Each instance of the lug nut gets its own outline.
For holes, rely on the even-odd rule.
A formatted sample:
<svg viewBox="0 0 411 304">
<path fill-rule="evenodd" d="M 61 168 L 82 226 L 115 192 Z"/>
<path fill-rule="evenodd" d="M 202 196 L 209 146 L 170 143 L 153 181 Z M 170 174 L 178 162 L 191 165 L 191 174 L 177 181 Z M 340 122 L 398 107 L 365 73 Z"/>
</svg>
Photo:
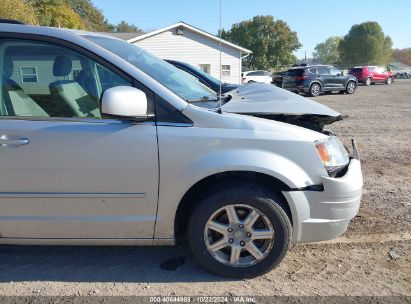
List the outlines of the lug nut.
<svg viewBox="0 0 411 304">
<path fill-rule="evenodd" d="M 239 226 L 240 228 L 244 228 L 244 225 L 240 224 Z"/>
<path fill-rule="evenodd" d="M 251 237 L 253 235 L 249 232 L 245 234 L 248 236 L 246 237 Z"/>
<path fill-rule="evenodd" d="M 245 246 L 245 242 L 243 241 L 241 241 L 240 244 L 243 248 Z"/>
<path fill-rule="evenodd" d="M 232 228 L 228 228 L 227 230 L 228 232 L 232 232 L 234 230 Z"/>
<path fill-rule="evenodd" d="M 235 240 L 231 238 L 227 241 L 229 241 L 229 243 L 233 243 L 234 241 Z"/>
</svg>

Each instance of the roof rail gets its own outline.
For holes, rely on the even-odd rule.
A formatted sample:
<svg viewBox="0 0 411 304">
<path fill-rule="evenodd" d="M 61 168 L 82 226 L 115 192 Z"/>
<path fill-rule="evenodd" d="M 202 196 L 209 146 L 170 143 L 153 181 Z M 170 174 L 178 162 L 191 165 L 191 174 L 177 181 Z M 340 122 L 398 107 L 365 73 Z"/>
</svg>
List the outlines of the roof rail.
<svg viewBox="0 0 411 304">
<path fill-rule="evenodd" d="M 27 24 L 21 21 L 12 19 L 0 18 L 0 23 L 15 24 L 20 24 L 24 25 Z"/>
</svg>

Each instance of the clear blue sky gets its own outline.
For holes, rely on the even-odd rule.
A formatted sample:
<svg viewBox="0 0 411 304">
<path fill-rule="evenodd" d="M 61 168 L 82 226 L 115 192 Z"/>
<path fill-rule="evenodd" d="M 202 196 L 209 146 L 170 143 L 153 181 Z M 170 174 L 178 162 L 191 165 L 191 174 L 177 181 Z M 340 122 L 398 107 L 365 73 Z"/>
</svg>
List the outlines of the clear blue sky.
<svg viewBox="0 0 411 304">
<path fill-rule="evenodd" d="M 296 52 L 297 57 L 303 58 L 305 50 L 310 58 L 315 45 L 332 36 L 342 36 L 346 34 L 353 24 L 369 21 L 377 21 L 382 27 L 384 32 L 392 38 L 395 48 L 411 47 L 411 0 L 360 0 L 348 1 L 318 0 L 314 1 L 302 0 L 288 0 L 284 1 L 274 0 L 222 0 L 223 16 L 222 25 L 224 29 L 229 29 L 233 23 L 237 23 L 243 20 L 250 19 L 256 15 L 273 15 L 275 19 L 281 19 L 287 22 L 291 29 L 297 32 L 299 40 L 304 46 Z M 101 9 L 110 22 L 117 23 L 124 20 L 137 26 L 145 31 L 149 31 L 169 25 L 179 21 L 183 21 L 216 35 L 219 27 L 219 0 L 93 0 L 94 4 Z"/>
</svg>

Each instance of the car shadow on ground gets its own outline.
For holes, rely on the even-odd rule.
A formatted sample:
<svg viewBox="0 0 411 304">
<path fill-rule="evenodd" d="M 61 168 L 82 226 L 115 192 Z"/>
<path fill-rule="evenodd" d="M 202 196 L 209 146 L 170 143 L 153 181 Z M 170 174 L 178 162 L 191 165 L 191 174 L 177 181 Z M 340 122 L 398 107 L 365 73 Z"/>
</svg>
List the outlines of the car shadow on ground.
<svg viewBox="0 0 411 304">
<path fill-rule="evenodd" d="M 0 282 L 39 281 L 93 282 L 187 282 L 228 281 L 226 279 L 210 274 L 195 262 L 186 246 L 182 245 L 175 247 L 92 247 L 70 246 L 12 246 L 2 245 L 0 249 Z"/>
</svg>

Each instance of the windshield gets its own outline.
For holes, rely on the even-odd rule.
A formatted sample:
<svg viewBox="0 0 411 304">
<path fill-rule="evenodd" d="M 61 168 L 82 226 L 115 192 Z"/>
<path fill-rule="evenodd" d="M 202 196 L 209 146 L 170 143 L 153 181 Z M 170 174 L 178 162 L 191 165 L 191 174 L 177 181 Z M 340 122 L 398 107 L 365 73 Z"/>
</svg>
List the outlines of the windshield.
<svg viewBox="0 0 411 304">
<path fill-rule="evenodd" d="M 196 71 L 197 71 L 197 73 L 201 75 L 205 78 L 209 80 L 208 81 L 212 83 L 216 86 L 220 86 L 220 81 L 209 74 L 200 69 L 190 65 L 190 68 Z"/>
<path fill-rule="evenodd" d="M 213 91 L 187 75 L 177 68 L 136 46 L 130 43 L 116 39 L 107 37 L 88 35 L 82 36 L 114 53 L 127 61 L 148 75 L 162 84 L 170 90 L 188 102 L 217 101 L 218 99 L 214 91 Z"/>
</svg>

